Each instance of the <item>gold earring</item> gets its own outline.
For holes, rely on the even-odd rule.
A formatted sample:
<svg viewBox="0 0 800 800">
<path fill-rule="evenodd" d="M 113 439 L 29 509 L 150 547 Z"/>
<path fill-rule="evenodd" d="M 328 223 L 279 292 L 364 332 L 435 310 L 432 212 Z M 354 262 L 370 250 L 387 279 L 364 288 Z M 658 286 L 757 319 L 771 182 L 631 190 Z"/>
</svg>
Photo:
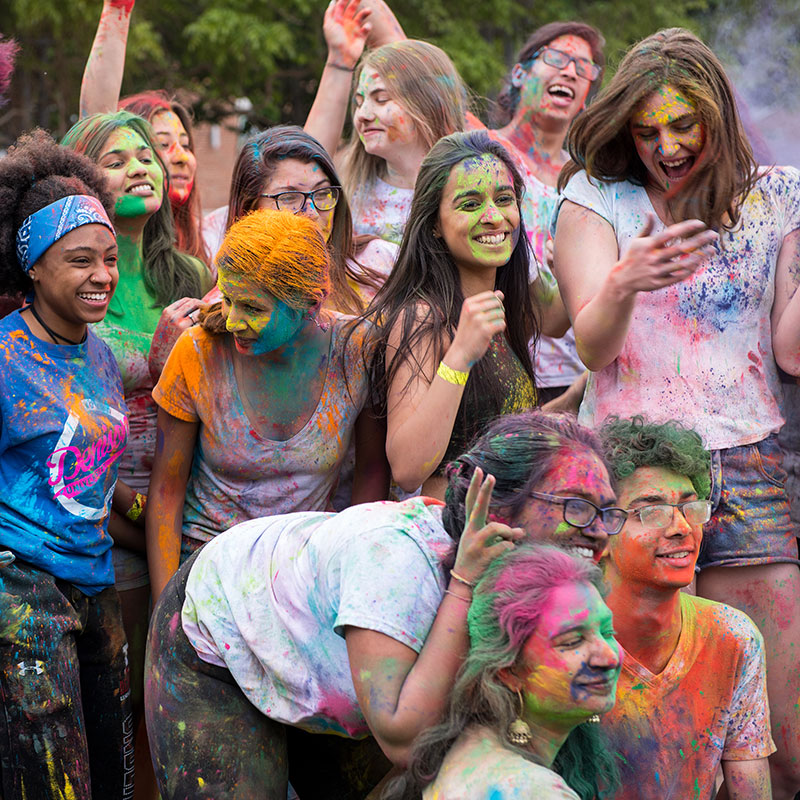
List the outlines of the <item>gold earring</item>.
<svg viewBox="0 0 800 800">
<path fill-rule="evenodd" d="M 518 688 L 517 693 L 519 700 L 519 712 L 517 718 L 512 721 L 508 727 L 507 733 L 509 741 L 518 746 L 524 746 L 531 740 L 532 734 L 529 725 L 522 719 L 523 705 L 523 698 L 520 690 Z"/>
<path fill-rule="evenodd" d="M 600 716 L 597 714 L 595 714 L 588 718 L 587 722 L 594 724 L 599 724 L 601 720 Z"/>
</svg>

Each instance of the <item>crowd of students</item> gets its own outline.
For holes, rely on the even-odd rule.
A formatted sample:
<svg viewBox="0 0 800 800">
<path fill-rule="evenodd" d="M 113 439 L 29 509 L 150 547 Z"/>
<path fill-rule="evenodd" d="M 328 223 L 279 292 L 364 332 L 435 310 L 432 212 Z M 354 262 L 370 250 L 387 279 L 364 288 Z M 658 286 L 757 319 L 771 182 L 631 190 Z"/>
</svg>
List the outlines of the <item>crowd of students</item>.
<svg viewBox="0 0 800 800">
<path fill-rule="evenodd" d="M 533 31 L 507 75 L 490 128 L 470 111 L 469 93 L 445 52 L 407 37 L 384 0 L 332 0 L 323 18 L 328 59 L 305 127 L 281 124 L 249 137 L 234 168 L 228 205 L 201 217 L 190 113 L 160 90 L 119 99 L 132 1 L 105 0 L 81 91 L 81 118 L 59 143 L 41 129 L 22 135 L 0 165 L 0 380 L 0 794 L 6 800 L 333 798 L 467 800 L 512 798 L 790 800 L 800 791 L 800 564 L 778 434 L 787 418 L 781 385 L 800 371 L 800 171 L 756 164 L 722 63 L 693 33 L 673 27 L 633 45 L 603 87 L 603 36 L 583 22 L 556 22 Z M 350 107 L 353 136 L 340 142 Z"/>
</svg>

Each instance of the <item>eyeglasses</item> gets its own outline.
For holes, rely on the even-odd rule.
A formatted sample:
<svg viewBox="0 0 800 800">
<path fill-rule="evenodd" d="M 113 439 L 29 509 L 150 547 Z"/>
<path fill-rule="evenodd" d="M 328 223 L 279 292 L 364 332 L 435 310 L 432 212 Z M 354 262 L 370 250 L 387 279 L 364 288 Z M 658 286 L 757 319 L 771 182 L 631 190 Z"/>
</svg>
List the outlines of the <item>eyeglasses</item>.
<svg viewBox="0 0 800 800">
<path fill-rule="evenodd" d="M 566 69 L 572 61 L 575 65 L 576 73 L 580 76 L 589 80 L 593 81 L 600 75 L 601 67 L 588 59 L 581 57 L 574 57 L 564 52 L 554 48 L 548 47 L 544 47 L 534 53 L 528 62 L 533 62 L 540 54 L 545 64 L 558 69 Z"/>
<path fill-rule="evenodd" d="M 668 527 L 673 521 L 675 509 L 679 509 L 687 523 L 692 526 L 705 524 L 709 521 L 711 514 L 711 503 L 707 500 L 694 500 L 676 504 L 657 504 L 649 505 L 636 509 L 628 509 L 628 513 L 639 517 L 641 523 L 645 528 L 660 529 Z"/>
<path fill-rule="evenodd" d="M 628 515 L 624 509 L 616 507 L 610 507 L 600 508 L 590 501 L 583 498 L 573 497 L 564 497 L 538 492 L 530 492 L 531 497 L 563 505 L 563 520 L 574 527 L 583 528 L 590 526 L 599 515 L 602 523 L 608 535 L 618 534 L 624 525 Z"/>
<path fill-rule="evenodd" d="M 309 200 L 317 211 L 330 211 L 337 205 L 342 187 L 334 186 L 318 188 L 312 192 L 292 191 L 287 191 L 274 194 L 263 194 L 259 196 L 272 199 L 275 203 L 278 210 L 286 210 L 295 213 L 301 212 Z"/>
</svg>

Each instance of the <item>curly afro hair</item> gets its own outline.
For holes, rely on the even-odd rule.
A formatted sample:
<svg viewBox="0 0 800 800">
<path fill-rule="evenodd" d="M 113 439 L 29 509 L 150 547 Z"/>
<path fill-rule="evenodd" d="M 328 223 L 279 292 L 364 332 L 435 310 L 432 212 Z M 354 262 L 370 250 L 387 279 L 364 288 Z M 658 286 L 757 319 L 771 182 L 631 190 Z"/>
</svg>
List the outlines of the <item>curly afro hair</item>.
<svg viewBox="0 0 800 800">
<path fill-rule="evenodd" d="M 58 145 L 48 133 L 40 129 L 36 129 L 21 136 L 9 150 L 7 157 L 0 161 L 0 293 L 10 295 L 29 292 L 34 284 L 20 267 L 16 255 L 16 233 L 27 217 L 54 202 L 70 195 L 83 194 L 97 197 L 113 220 L 114 200 L 106 185 L 105 174 L 91 160 L 65 147 Z"/>
<path fill-rule="evenodd" d="M 639 467 L 662 467 L 680 475 L 688 476 L 699 498 L 709 498 L 711 485 L 710 470 L 710 454 L 704 449 L 700 435 L 676 421 L 659 424 L 648 422 L 644 417 L 638 415 L 628 419 L 609 416 L 600 431 L 606 458 L 610 465 L 617 480 L 626 479 Z"/>
</svg>

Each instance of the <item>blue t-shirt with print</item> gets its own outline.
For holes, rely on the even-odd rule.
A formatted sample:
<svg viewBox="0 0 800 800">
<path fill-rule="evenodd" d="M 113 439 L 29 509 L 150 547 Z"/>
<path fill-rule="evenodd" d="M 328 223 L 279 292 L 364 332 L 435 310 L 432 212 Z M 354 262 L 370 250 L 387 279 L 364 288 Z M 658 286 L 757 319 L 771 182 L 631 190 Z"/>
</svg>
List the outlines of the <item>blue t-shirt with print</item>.
<svg viewBox="0 0 800 800">
<path fill-rule="evenodd" d="M 114 577 L 107 526 L 119 462 L 127 442 L 128 424 L 120 373 L 110 349 L 90 331 L 82 345 L 57 345 L 35 338 L 18 310 L 0 321 L 0 548 L 12 550 L 18 558 L 73 584 L 91 596 L 114 584 Z"/>
</svg>

